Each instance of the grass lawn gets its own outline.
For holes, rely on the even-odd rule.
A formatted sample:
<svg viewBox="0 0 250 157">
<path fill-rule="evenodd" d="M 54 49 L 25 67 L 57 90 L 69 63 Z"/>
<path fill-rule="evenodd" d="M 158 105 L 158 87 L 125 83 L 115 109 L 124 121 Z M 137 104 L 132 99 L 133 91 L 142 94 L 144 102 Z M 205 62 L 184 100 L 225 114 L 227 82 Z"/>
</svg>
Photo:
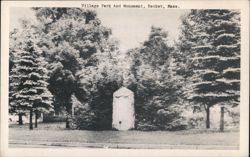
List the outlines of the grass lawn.
<svg viewBox="0 0 250 157">
<path fill-rule="evenodd" d="M 150 132 L 134 131 L 97 131 L 75 130 L 65 130 L 65 123 L 39 123 L 38 128 L 31 131 L 28 128 L 28 124 L 21 126 L 13 124 L 9 126 L 9 143 L 10 147 L 85 147 L 92 148 L 90 147 L 101 148 L 153 148 L 184 149 L 186 148 L 191 149 L 238 149 L 239 145 L 239 132 L 235 130 L 221 132 L 214 130 L 190 130 L 170 132 L 171 131 L 154 131 Z"/>
</svg>

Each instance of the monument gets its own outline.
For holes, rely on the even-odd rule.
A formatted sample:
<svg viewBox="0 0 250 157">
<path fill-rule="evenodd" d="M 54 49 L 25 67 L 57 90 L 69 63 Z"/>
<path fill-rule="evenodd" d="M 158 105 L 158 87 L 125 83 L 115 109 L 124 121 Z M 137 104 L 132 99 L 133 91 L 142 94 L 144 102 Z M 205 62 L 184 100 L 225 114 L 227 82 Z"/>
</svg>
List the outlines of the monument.
<svg viewBox="0 0 250 157">
<path fill-rule="evenodd" d="M 113 93 L 113 109 L 112 122 L 112 126 L 114 129 L 121 130 L 128 130 L 134 128 L 135 119 L 134 108 L 134 93 L 130 90 L 125 87 L 121 87 L 120 89 Z"/>
</svg>

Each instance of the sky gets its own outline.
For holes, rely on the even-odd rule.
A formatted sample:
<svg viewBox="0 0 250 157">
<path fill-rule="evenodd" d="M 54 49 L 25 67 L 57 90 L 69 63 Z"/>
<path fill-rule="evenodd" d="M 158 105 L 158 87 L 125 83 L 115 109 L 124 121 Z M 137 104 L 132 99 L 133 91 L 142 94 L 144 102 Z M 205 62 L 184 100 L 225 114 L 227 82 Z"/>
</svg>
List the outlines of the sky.
<svg viewBox="0 0 250 157">
<path fill-rule="evenodd" d="M 168 31 L 170 44 L 172 44 L 174 40 L 177 40 L 179 32 L 179 27 L 181 22 L 179 17 L 189 10 L 177 9 L 168 9 L 164 10 L 160 9 L 96 9 L 98 18 L 101 20 L 103 25 L 112 29 L 112 33 L 114 38 L 118 39 L 120 44 L 119 46 L 121 51 L 124 52 L 129 49 L 137 47 L 147 39 L 150 31 L 151 26 L 162 27 L 166 31 Z M 27 18 L 29 19 L 36 20 L 33 11 L 29 8 L 10 8 L 10 29 L 18 28 L 20 27 L 19 20 L 23 18 Z"/>
</svg>

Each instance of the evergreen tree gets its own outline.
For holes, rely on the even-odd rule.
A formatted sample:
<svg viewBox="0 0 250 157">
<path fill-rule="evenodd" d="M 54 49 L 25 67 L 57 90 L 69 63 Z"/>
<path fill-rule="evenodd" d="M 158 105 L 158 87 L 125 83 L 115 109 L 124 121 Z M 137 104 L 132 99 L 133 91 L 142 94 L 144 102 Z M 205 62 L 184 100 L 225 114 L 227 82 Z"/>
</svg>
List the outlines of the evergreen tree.
<svg viewBox="0 0 250 157">
<path fill-rule="evenodd" d="M 16 29 L 10 32 L 10 43 L 9 48 L 10 46 L 9 53 L 9 113 L 11 114 L 18 115 L 19 119 L 18 121 L 20 126 L 21 125 L 23 124 L 22 116 L 25 115 L 25 109 L 18 105 L 14 96 L 17 91 L 18 82 L 18 78 L 14 78 L 13 76 L 14 72 L 12 70 L 14 66 L 15 62 L 18 58 L 16 57 L 18 57 L 17 53 L 18 53 L 21 47 L 20 36 L 20 32 Z"/>
<path fill-rule="evenodd" d="M 174 49 L 168 45 L 167 34 L 165 31 L 160 28 L 152 27 L 148 40 L 143 43 L 142 47 L 131 51 L 130 54 L 132 54 L 134 59 L 131 71 L 133 72 L 136 82 L 134 88 L 135 93 L 135 97 L 136 125 L 138 129 L 152 130 L 165 129 L 171 130 L 176 129 L 181 129 L 182 126 L 180 112 L 181 114 L 181 108 L 178 102 L 178 84 L 175 84 L 171 72 L 170 66 L 171 60 L 171 56 Z"/>
<path fill-rule="evenodd" d="M 36 45 L 36 35 L 33 30 L 31 25 L 25 21 L 23 21 L 24 29 L 18 37 L 20 41 L 18 49 L 16 49 L 16 56 L 13 61 L 14 63 L 13 67 L 10 72 L 10 108 L 22 113 L 26 111 L 30 111 L 30 129 L 33 129 L 33 125 L 32 118 L 34 112 L 38 115 L 38 112 L 44 112 L 49 110 L 53 107 L 51 106 L 52 102 L 52 94 L 48 91 L 47 87 L 48 83 L 46 82 L 47 78 L 47 69 L 44 68 L 45 64 L 43 59 L 41 56 L 39 49 Z M 12 47 L 9 49 L 13 49 Z"/>
<path fill-rule="evenodd" d="M 209 119 L 210 115 L 210 107 L 216 104 L 239 105 L 240 83 L 240 37 L 239 12 L 232 10 L 192 10 L 183 21 L 182 33 L 180 40 L 179 51 L 188 59 L 184 61 L 186 67 L 184 74 L 190 84 L 186 86 L 187 97 L 191 102 L 195 102 L 204 107 L 207 115 L 206 126 L 208 129 L 210 125 Z"/>
</svg>

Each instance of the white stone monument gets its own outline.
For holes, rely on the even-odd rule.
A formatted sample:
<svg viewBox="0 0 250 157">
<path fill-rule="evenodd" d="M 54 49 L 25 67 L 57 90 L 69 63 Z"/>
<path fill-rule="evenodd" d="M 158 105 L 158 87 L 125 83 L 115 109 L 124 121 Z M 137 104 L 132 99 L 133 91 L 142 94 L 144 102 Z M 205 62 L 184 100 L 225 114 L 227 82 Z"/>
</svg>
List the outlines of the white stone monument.
<svg viewBox="0 0 250 157">
<path fill-rule="evenodd" d="M 135 117 L 134 112 L 134 93 L 125 87 L 121 87 L 120 89 L 113 93 L 113 108 L 112 123 L 112 127 L 118 130 L 128 130 L 134 128 Z"/>
</svg>

